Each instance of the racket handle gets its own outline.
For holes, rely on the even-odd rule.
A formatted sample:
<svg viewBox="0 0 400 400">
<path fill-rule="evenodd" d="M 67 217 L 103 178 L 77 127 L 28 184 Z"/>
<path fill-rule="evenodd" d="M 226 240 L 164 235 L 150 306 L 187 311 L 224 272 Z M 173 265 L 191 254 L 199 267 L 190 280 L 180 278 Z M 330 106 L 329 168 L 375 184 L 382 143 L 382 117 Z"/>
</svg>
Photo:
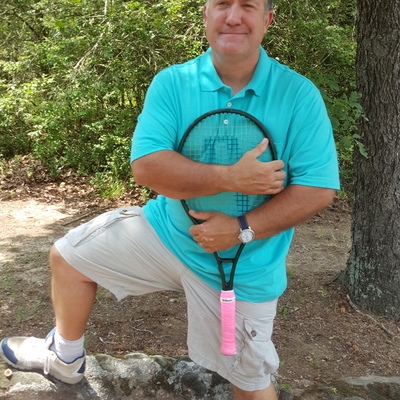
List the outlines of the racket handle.
<svg viewBox="0 0 400 400">
<path fill-rule="evenodd" d="M 220 296 L 221 322 L 221 348 L 220 350 L 223 355 L 231 356 L 236 354 L 235 323 L 235 307 L 236 303 L 235 294 L 233 290 L 226 291 L 222 290 Z"/>
</svg>

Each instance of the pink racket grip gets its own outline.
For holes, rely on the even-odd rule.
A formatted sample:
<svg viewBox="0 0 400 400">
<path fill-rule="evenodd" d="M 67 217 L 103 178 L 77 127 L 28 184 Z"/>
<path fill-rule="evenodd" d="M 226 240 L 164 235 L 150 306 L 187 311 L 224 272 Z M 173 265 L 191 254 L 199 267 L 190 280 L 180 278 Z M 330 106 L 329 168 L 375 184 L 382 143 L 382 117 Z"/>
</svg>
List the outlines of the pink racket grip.
<svg viewBox="0 0 400 400">
<path fill-rule="evenodd" d="M 221 291 L 220 298 L 221 320 L 221 346 L 220 350 L 223 355 L 230 356 L 236 354 L 235 322 L 235 306 L 236 301 L 235 294 L 233 290 L 227 291 Z"/>
</svg>

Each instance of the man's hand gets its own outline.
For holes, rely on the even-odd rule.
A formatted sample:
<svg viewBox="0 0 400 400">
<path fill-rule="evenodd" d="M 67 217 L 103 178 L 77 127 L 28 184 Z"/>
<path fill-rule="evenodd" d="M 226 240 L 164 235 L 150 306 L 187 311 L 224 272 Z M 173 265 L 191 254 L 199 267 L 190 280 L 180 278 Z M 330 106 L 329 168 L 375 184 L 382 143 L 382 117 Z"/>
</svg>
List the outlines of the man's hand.
<svg viewBox="0 0 400 400">
<path fill-rule="evenodd" d="M 280 193 L 267 202 L 252 210 L 246 213 L 246 218 L 251 228 L 256 234 L 256 240 L 270 237 L 300 224 L 308 219 L 313 215 L 327 206 L 333 201 L 336 192 L 332 189 L 295 185 L 290 185 Z M 240 243 L 238 237 L 240 229 L 236 218 L 217 212 L 202 212 L 190 210 L 190 215 L 198 220 L 203 221 L 200 225 L 195 225 L 190 228 L 190 232 L 194 240 L 208 252 L 214 252 L 229 249 L 234 245 Z"/>
<path fill-rule="evenodd" d="M 217 212 L 203 212 L 190 210 L 190 215 L 196 219 L 204 222 L 198 225 L 194 225 L 190 228 L 190 232 L 196 242 L 208 252 L 213 252 L 225 250 L 230 248 L 239 242 L 238 236 L 239 234 L 239 226 L 236 218 Z"/>
<path fill-rule="evenodd" d="M 230 167 L 230 178 L 234 187 L 234 191 L 250 195 L 253 194 L 276 194 L 281 192 L 284 188 L 283 184 L 286 174 L 283 169 L 284 165 L 283 161 L 279 160 L 268 162 L 260 162 L 257 158 L 267 150 L 269 143 L 268 139 L 264 139 L 261 143 L 253 149 L 244 154 L 244 156 L 236 163 Z"/>
</svg>

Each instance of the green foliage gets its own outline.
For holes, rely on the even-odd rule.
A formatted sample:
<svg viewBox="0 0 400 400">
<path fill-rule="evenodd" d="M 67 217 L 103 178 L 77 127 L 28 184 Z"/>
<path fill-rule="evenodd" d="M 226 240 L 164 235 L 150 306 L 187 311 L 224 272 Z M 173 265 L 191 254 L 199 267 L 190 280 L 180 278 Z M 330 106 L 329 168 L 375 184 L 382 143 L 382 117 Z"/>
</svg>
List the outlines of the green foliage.
<svg viewBox="0 0 400 400">
<path fill-rule="evenodd" d="M 156 2 L 120 1 L 110 2 L 71 0 L 27 0 L 23 2 L 16 0 L 0 6 L 0 13 L 8 17 L 9 24 L 2 23 L 3 30 L 2 39 L 7 43 L 0 59 L 0 119 L 0 137 L 1 155 L 7 157 L 30 152 L 47 166 L 53 176 L 57 176 L 64 168 L 72 167 L 81 175 L 99 174 L 96 182 L 107 181 L 129 180 L 130 173 L 129 162 L 130 142 L 136 119 L 142 107 L 147 88 L 154 75 L 161 69 L 173 63 L 185 60 L 200 53 L 203 45 L 200 3 L 188 1 L 160 1 Z M 7 34 L 17 26 L 21 27 L 15 37 Z"/>
<path fill-rule="evenodd" d="M 201 11 L 204 0 L 91 1 L 79 0 L 10 0 L 0 5 L 0 108 L 0 157 L 10 158 L 16 155 L 30 153 L 41 160 L 55 178 L 66 168 L 73 168 L 78 174 L 92 176 L 97 184 L 110 185 L 111 189 L 106 194 L 118 193 L 124 189 L 122 183 L 130 182 L 129 154 L 132 132 L 143 104 L 145 93 L 154 75 L 166 66 L 195 57 L 206 49 Z M 354 64 L 355 46 L 353 35 L 355 12 L 355 0 L 309 0 L 305 2 L 294 2 L 290 0 L 275 0 L 276 19 L 266 37 L 264 44 L 270 54 L 314 81 L 321 90 L 329 110 L 337 140 L 343 176 L 351 180 L 351 154 L 355 146 L 362 149 L 356 130 L 356 122 L 361 113 L 355 88 Z"/>
<path fill-rule="evenodd" d="M 362 115 L 361 107 L 358 102 L 359 96 L 356 90 L 355 63 L 356 44 L 354 35 L 356 12 L 356 0 L 309 0 L 305 2 L 294 2 L 290 0 L 276 0 L 276 16 L 274 24 L 265 39 L 265 45 L 271 55 L 307 77 L 315 83 L 320 90 L 326 104 L 332 123 L 338 150 L 341 172 L 342 183 L 345 189 L 350 189 L 352 181 L 352 156 L 354 148 L 365 153 L 358 134 L 357 121 Z"/>
</svg>

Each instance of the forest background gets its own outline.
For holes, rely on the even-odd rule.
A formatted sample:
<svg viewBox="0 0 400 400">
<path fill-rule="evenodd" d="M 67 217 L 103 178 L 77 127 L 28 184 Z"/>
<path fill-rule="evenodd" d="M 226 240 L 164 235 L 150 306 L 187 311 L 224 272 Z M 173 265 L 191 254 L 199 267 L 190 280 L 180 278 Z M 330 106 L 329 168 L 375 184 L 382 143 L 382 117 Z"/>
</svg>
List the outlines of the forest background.
<svg viewBox="0 0 400 400">
<path fill-rule="evenodd" d="M 73 227 L 108 209 L 121 205 L 143 203 L 151 194 L 146 188 L 138 189 L 131 175 L 129 161 L 131 139 L 147 88 L 156 73 L 167 66 L 195 57 L 207 48 L 202 21 L 203 0 L 10 0 L 0 3 L 0 271 L 1 337 L 18 334 L 43 337 L 53 323 L 48 272 L 48 251 L 52 243 Z M 274 340 L 281 358 L 278 380 L 283 389 L 305 388 L 314 382 L 331 382 L 350 372 L 354 376 L 400 376 L 399 323 L 361 312 L 358 303 L 339 284 L 338 274 L 342 273 L 352 243 L 357 244 L 353 265 L 357 267 L 357 288 L 361 296 L 388 309 L 379 294 L 384 293 L 389 301 L 398 299 L 397 261 L 391 247 L 397 248 L 398 196 L 394 171 L 398 171 L 396 117 L 396 89 L 389 91 L 391 79 L 370 79 L 390 75 L 398 63 L 387 61 L 389 54 L 396 54 L 384 39 L 397 39 L 398 2 L 387 1 L 377 10 L 375 1 L 358 2 L 363 30 L 356 29 L 357 0 L 274 0 L 275 19 L 262 44 L 271 56 L 311 79 L 321 89 L 332 123 L 339 156 L 342 190 L 333 205 L 297 229 L 288 264 L 289 286 L 279 303 Z M 107 354 L 120 357 L 133 351 L 174 356 L 186 355 L 186 305 L 183 297 L 174 293 L 159 293 L 127 299 L 120 303 L 100 287 L 87 332 L 87 354 Z M 356 90 L 356 38 L 365 51 L 357 59 L 358 77 L 369 79 L 363 100 Z M 351 209 L 362 210 L 354 219 L 363 225 L 354 236 L 360 241 L 350 239 L 350 209 L 348 199 L 354 198 Z M 370 121 L 367 132 L 361 140 L 357 130 Z M 364 289 L 374 289 L 373 295 L 364 296 Z M 370 156 L 365 158 L 364 144 Z M 359 160 L 369 163 L 367 169 Z"/>
<path fill-rule="evenodd" d="M 129 166 L 129 155 L 132 133 L 143 104 L 146 91 L 155 74 L 169 65 L 185 61 L 202 53 L 207 47 L 203 29 L 202 14 L 203 0 L 124 1 L 120 0 L 11 0 L 0 4 L 0 173 L 5 170 L 8 159 L 18 164 L 18 160 L 29 155 L 33 173 L 38 161 L 47 169 L 50 177 L 55 180 L 66 172 L 88 177 L 104 197 L 118 196 L 134 185 Z M 356 43 L 355 38 L 356 0 L 309 0 L 303 1 L 275 0 L 275 19 L 263 43 L 269 55 L 311 79 L 321 90 L 332 122 L 339 155 L 343 188 L 341 197 L 351 197 L 352 167 L 352 156 L 354 149 L 365 152 L 357 132 L 357 121 L 362 112 L 356 87 L 355 68 Z"/>
</svg>

